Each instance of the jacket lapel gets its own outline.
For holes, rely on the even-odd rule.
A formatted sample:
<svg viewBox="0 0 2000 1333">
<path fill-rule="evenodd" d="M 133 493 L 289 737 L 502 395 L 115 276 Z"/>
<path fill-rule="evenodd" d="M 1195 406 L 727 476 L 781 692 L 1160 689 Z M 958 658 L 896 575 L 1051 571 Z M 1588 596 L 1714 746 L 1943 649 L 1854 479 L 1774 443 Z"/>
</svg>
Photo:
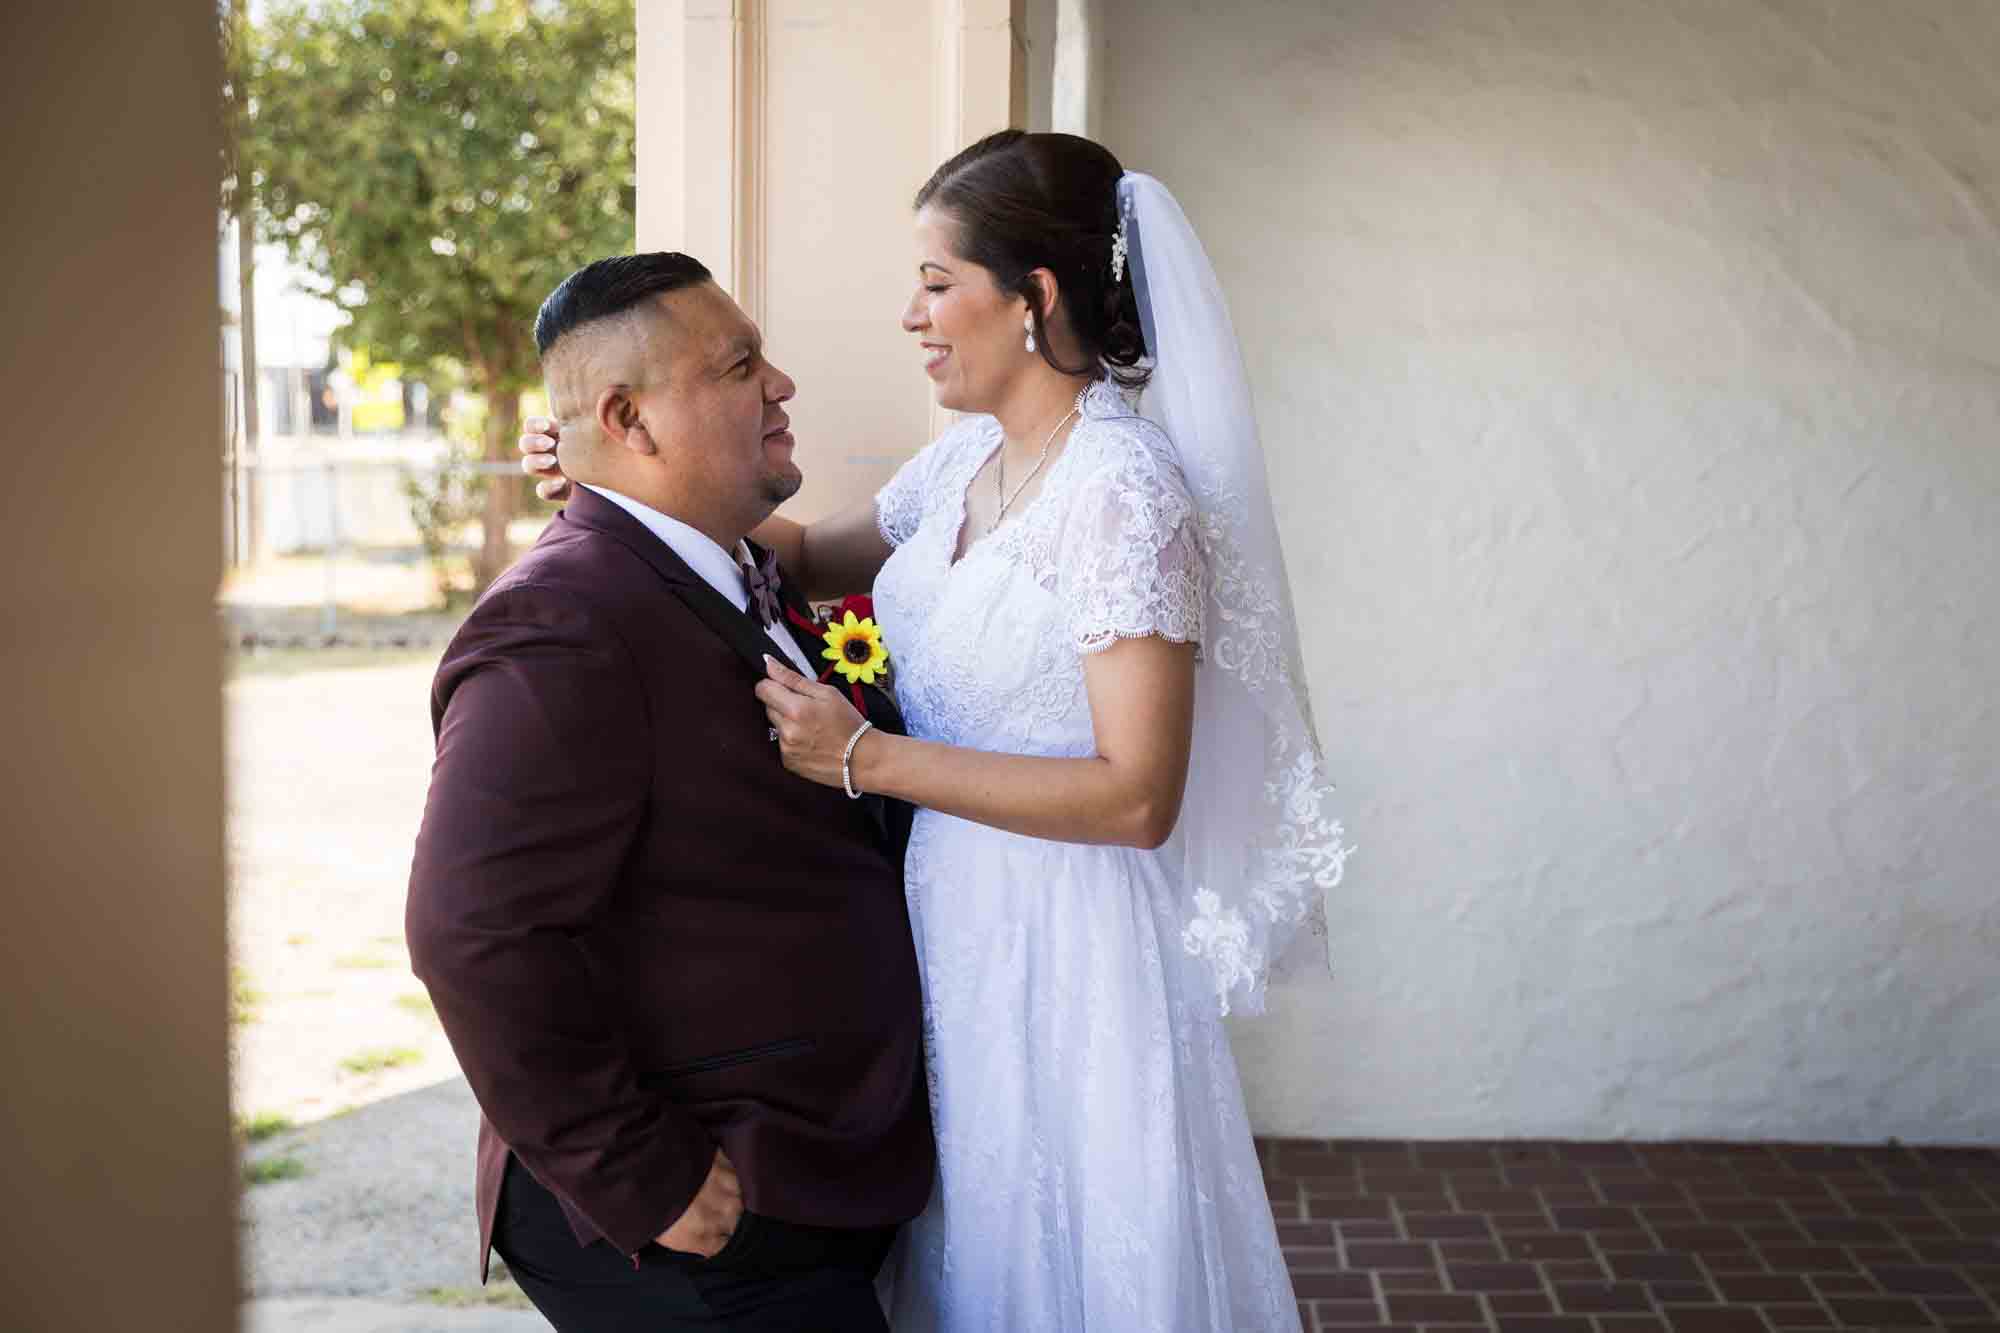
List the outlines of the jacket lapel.
<svg viewBox="0 0 2000 1333">
<path fill-rule="evenodd" d="M 580 485 L 558 518 L 617 540 L 653 568 L 677 598 L 734 650 L 751 677 L 761 680 L 766 675 L 763 658 L 776 647 L 754 616 L 738 608 L 691 569 L 669 546 L 624 510 Z M 910 832 L 915 810 L 906 803 L 866 793 L 862 800 L 887 852 L 900 863 Z M 902 715 L 887 692 L 875 686 L 860 686 L 868 719 L 881 729 L 903 735 Z M 791 584 L 780 576 L 780 596 L 785 606 L 810 621 L 810 609 Z M 825 643 L 801 630 L 787 618 L 788 629 L 806 651 L 807 661 L 815 661 Z M 761 561 L 764 549 L 751 542 L 754 557 Z"/>
<path fill-rule="evenodd" d="M 663 541 L 624 510 L 579 485 L 561 516 L 564 520 L 601 533 L 619 541 L 653 568 L 687 608 L 731 647 L 752 675 L 761 679 L 765 673 L 762 657 L 774 647 L 757 623 L 700 577 Z"/>
<path fill-rule="evenodd" d="M 760 679 L 766 674 L 763 659 L 776 647 L 753 618 L 736 607 L 697 576 L 691 576 L 690 582 L 675 586 L 674 591 L 697 616 L 735 649 L 747 668 Z"/>
</svg>

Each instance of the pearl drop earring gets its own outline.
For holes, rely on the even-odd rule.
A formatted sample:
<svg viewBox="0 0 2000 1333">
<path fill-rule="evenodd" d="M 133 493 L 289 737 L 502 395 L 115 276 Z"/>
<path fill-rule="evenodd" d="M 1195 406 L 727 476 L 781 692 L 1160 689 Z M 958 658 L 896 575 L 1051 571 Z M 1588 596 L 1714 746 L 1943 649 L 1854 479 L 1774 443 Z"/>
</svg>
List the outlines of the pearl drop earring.
<svg viewBox="0 0 2000 1333">
<path fill-rule="evenodd" d="M 1036 341 L 1034 336 L 1032 311 L 1024 315 L 1024 328 L 1026 330 L 1025 347 L 1026 352 L 1032 353 L 1036 351 Z"/>
</svg>

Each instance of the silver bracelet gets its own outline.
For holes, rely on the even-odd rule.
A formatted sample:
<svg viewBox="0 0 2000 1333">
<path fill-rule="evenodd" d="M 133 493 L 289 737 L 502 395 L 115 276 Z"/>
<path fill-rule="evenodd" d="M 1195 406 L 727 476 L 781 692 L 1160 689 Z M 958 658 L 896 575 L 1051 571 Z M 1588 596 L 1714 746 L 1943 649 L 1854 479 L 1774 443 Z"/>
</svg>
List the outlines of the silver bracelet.
<svg viewBox="0 0 2000 1333">
<path fill-rule="evenodd" d="M 841 760 L 842 786 L 846 795 L 850 800 L 859 799 L 863 793 L 855 789 L 852 784 L 850 763 L 853 752 L 860 738 L 874 726 L 873 722 L 864 719 L 846 743 Z"/>
</svg>

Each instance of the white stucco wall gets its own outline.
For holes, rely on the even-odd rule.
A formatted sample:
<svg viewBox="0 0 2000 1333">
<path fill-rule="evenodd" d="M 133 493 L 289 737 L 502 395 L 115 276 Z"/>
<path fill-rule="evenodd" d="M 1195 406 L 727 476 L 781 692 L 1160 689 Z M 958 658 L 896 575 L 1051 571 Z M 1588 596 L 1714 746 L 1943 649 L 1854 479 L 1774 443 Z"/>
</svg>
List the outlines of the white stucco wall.
<svg viewBox="0 0 2000 1333">
<path fill-rule="evenodd" d="M 1132 166 L 1164 177 L 1199 224 L 1228 287 L 1257 386 L 1318 712 L 1360 854 L 1331 903 L 1333 978 L 1288 985 L 1236 1043 L 1261 1129 L 1336 1134 L 2000 1140 L 2000 76 L 2000 6 L 1985 0 L 1343 0 L 1285 3 L 1107 0 L 1106 140 Z"/>
</svg>

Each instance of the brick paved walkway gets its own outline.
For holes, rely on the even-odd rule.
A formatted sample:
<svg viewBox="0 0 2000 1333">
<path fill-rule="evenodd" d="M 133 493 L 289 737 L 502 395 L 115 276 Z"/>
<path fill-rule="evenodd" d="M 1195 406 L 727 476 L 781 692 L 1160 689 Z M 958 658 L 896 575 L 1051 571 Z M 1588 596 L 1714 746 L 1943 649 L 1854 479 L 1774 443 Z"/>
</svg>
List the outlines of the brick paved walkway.
<svg viewBox="0 0 2000 1333">
<path fill-rule="evenodd" d="M 1473 1143 L 1265 1140 L 1260 1146 L 1276 1217 L 1308 1333 L 1486 1329 L 1501 1333 L 1762 1333 L 1790 1329 L 1948 1329 L 1955 1333 L 2000 1333 L 2000 1149 L 1854 1148 L 1810 1145 Z"/>
</svg>

